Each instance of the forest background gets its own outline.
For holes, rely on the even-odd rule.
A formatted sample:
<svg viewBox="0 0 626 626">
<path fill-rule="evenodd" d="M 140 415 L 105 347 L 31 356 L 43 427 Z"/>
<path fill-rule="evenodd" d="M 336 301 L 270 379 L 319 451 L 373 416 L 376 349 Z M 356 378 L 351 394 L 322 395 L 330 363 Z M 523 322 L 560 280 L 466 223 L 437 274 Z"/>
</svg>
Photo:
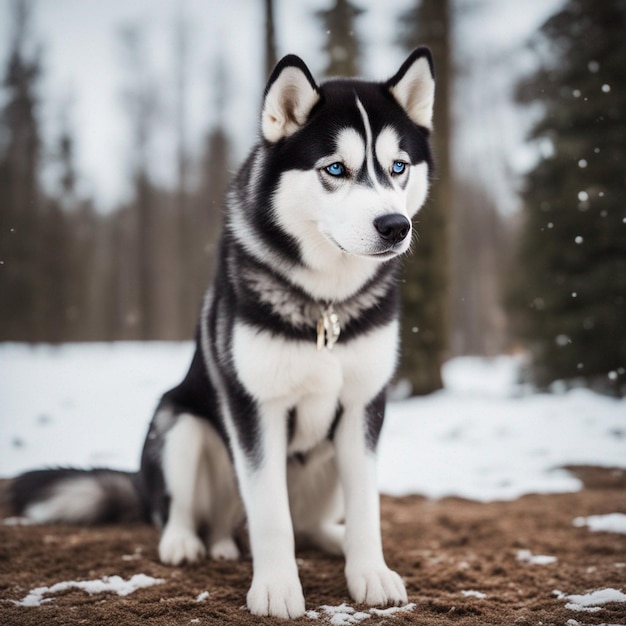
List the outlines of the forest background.
<svg viewBox="0 0 626 626">
<path fill-rule="evenodd" d="M 110 40 L 108 66 L 101 48 L 91 47 L 87 34 L 99 30 L 99 2 L 4 0 L 0 10 L 0 236 L 0 341 L 39 343 L 134 340 L 182 340 L 192 338 L 202 296 L 212 274 L 227 185 L 254 140 L 264 80 L 279 56 L 292 51 L 304 57 L 317 77 L 351 75 L 382 79 L 391 75 L 407 53 L 417 45 L 430 45 L 436 60 L 437 84 L 434 143 L 437 167 L 429 201 L 417 219 L 415 255 L 406 258 L 403 280 L 403 359 L 399 374 L 406 394 L 424 394 L 441 388 L 441 364 L 453 355 L 494 355 L 521 351 L 529 356 L 528 379 L 542 389 L 562 380 L 619 395 L 626 391 L 626 116 L 626 5 L 618 0 L 575 0 L 519 3 L 512 0 L 360 0 L 238 0 L 230 3 L 162 2 L 107 3 L 109 12 L 120 16 L 101 23 L 100 32 Z M 85 115 L 86 81 L 50 85 L 64 30 L 57 27 L 62 20 L 87 35 L 70 52 L 88 61 L 92 80 L 115 64 L 114 97 L 107 100 L 106 116 L 95 107 Z M 95 160 L 99 147 L 85 137 L 118 136 L 116 151 Z"/>
</svg>

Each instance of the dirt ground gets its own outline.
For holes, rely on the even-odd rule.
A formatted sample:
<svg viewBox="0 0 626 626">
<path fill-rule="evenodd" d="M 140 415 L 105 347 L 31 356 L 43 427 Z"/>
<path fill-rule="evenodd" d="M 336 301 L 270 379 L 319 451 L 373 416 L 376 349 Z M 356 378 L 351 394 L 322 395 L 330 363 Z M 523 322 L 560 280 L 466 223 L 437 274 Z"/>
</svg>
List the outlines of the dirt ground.
<svg viewBox="0 0 626 626">
<path fill-rule="evenodd" d="M 575 494 L 525 496 L 515 501 L 484 504 L 454 498 L 433 501 L 418 497 L 382 498 L 382 523 L 387 563 L 405 578 L 412 610 L 384 616 L 370 614 L 363 624 L 401 624 L 474 626 L 490 624 L 524 626 L 626 624 L 626 603 L 605 604 L 596 612 L 578 612 L 566 607 L 566 600 L 553 593 L 580 594 L 609 587 L 626 591 L 626 535 L 590 531 L 571 524 L 575 517 L 626 511 L 626 472 L 593 468 L 571 468 L 585 481 L 585 489 Z M 157 562 L 157 531 L 147 526 L 77 528 L 57 526 L 0 526 L 0 624 L 48 626 L 78 624 L 108 625 L 273 624 L 282 620 L 252 617 L 243 607 L 251 575 L 250 558 L 237 563 L 211 562 L 180 568 L 167 567 Z M 291 622 L 295 624 L 331 624 L 331 618 L 319 607 L 347 603 L 358 611 L 368 610 L 350 603 L 340 561 L 306 549 L 297 555 L 308 610 L 318 612 L 317 621 L 308 616 Z M 34 608 L 15 605 L 34 588 L 63 581 L 91 580 L 116 574 L 126 579 L 138 573 L 164 579 L 164 583 L 123 596 L 109 593 L 91 595 L 77 588 L 48 596 L 52 600 Z M 557 561 L 543 566 L 518 560 L 519 550 L 556 557 Z M 486 596 L 467 595 L 462 592 L 477 591 Z M 195 600 L 202 592 L 209 592 L 205 600 Z"/>
</svg>

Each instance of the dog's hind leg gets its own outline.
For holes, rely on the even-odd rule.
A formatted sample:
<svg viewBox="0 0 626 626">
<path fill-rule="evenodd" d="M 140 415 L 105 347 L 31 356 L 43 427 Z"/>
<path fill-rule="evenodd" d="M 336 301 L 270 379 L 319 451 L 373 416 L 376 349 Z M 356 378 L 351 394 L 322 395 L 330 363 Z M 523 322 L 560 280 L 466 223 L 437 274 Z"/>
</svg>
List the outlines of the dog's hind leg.
<svg viewBox="0 0 626 626">
<path fill-rule="evenodd" d="M 175 424 L 166 435 L 162 463 L 166 490 L 170 498 L 168 517 L 159 545 L 159 557 L 162 562 L 173 565 L 179 565 L 184 562 L 193 563 L 205 557 L 206 549 L 198 534 L 201 509 L 208 509 L 207 494 L 203 496 L 199 487 L 206 486 L 206 481 L 199 476 L 204 462 L 204 429 L 199 419 L 189 415 L 179 415 Z"/>
<path fill-rule="evenodd" d="M 338 474 L 331 442 L 326 442 L 302 459 L 295 458 L 290 460 L 288 467 L 289 498 L 293 522 L 297 536 L 315 545 L 331 555 L 340 556 L 344 554 L 345 524 L 339 523 L 344 517 L 343 499 L 340 489 Z"/>
<path fill-rule="evenodd" d="M 240 522 L 243 515 L 233 470 L 225 445 L 210 424 L 203 419 L 187 414 L 181 414 L 166 435 L 162 463 L 165 486 L 170 499 L 168 517 L 159 545 L 159 555 L 162 562 L 175 565 L 196 562 L 206 556 L 206 548 L 200 536 L 202 528 L 209 528 L 210 555 L 214 558 L 238 559 L 239 552 L 233 538 L 234 529 Z"/>
<path fill-rule="evenodd" d="M 237 481 L 232 462 L 224 443 L 214 430 L 209 426 L 211 432 L 205 441 L 206 456 L 209 467 L 208 478 L 209 476 L 210 509 L 208 513 L 209 532 L 208 539 L 210 557 L 215 560 L 236 560 L 240 557 L 239 549 L 234 539 L 234 532 L 242 523 L 245 517 L 243 506 L 238 489 Z"/>
</svg>

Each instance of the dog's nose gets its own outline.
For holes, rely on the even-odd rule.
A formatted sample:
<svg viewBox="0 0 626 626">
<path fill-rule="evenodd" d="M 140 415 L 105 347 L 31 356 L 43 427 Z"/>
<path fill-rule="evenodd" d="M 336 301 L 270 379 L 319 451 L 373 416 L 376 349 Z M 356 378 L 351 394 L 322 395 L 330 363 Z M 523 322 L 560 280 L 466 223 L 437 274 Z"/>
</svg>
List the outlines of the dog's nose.
<svg viewBox="0 0 626 626">
<path fill-rule="evenodd" d="M 384 240 L 392 244 L 395 244 L 405 239 L 410 231 L 411 226 L 410 222 L 403 214 L 385 214 L 374 220 L 374 226 Z"/>
</svg>

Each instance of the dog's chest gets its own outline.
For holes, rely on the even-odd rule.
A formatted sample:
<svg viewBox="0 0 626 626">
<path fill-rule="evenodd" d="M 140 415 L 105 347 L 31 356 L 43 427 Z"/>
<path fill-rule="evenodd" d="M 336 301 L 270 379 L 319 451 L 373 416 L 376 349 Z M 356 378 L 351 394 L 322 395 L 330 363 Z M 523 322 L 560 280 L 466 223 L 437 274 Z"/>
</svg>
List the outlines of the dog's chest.
<svg viewBox="0 0 626 626">
<path fill-rule="evenodd" d="M 363 409 L 387 383 L 395 367 L 397 345 L 397 323 L 393 322 L 344 344 L 339 340 L 331 351 L 325 348 L 318 350 L 314 342 L 294 341 L 278 337 L 268 332 L 259 331 L 244 324 L 236 324 L 233 339 L 233 355 L 235 367 L 240 380 L 259 405 L 261 411 L 282 413 L 290 426 L 290 453 L 307 450 L 326 438 L 340 406 L 344 411 Z"/>
</svg>

